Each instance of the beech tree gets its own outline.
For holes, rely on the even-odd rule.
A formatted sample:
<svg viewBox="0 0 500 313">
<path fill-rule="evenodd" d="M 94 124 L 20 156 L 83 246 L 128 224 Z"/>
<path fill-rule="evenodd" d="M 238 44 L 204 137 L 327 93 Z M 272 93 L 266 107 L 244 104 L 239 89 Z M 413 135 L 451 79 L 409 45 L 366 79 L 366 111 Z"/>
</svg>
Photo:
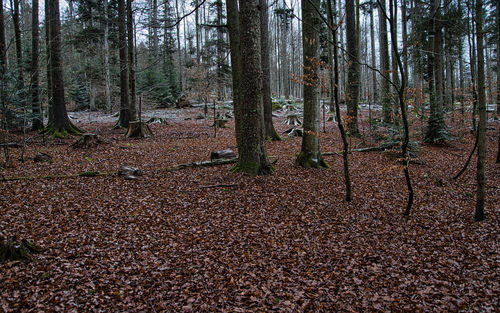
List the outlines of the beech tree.
<svg viewBox="0 0 500 313">
<path fill-rule="evenodd" d="M 383 12 L 385 12 L 385 0 L 377 0 L 378 4 L 379 14 L 379 38 L 380 60 L 380 70 L 383 75 L 389 75 L 390 68 L 389 67 L 389 57 L 388 44 L 387 27 L 387 23 L 385 18 Z M 382 77 L 381 82 L 381 101 L 383 108 L 383 119 L 385 123 L 391 123 L 391 104 L 390 89 L 390 85 L 388 80 Z"/>
<path fill-rule="evenodd" d="M 32 0 L 32 41 L 31 64 L 31 78 L 30 82 L 31 94 L 32 116 L 32 130 L 37 131 L 43 129 L 43 121 L 41 111 L 41 107 L 39 87 L 40 83 L 39 74 L 39 11 L 39 5 L 38 0 Z"/>
<path fill-rule="evenodd" d="M 299 165 L 308 168 L 314 168 L 329 167 L 321 155 L 319 138 L 320 132 L 320 110 L 319 95 L 320 91 L 318 71 L 320 62 L 319 55 L 319 32 L 321 21 L 317 10 L 320 6 L 320 0 L 302 0 L 302 28 L 303 40 L 304 84 L 303 90 L 304 102 L 304 112 L 303 123 L 304 133 L 302 139 L 302 143 L 301 150 L 296 160 Z"/>
<path fill-rule="evenodd" d="M 233 67 L 233 82 L 239 83 L 237 87 L 238 100 L 236 104 L 238 107 L 235 111 L 235 117 L 238 151 L 239 156 L 237 164 L 233 167 L 232 171 L 256 175 L 268 174 L 272 172 L 273 168 L 269 161 L 266 150 L 262 93 L 261 46 L 259 0 L 239 0 L 239 12 L 235 0 L 227 0 L 229 34 L 231 43 L 231 55 L 237 58 L 233 64 L 241 67 L 235 71 Z M 239 18 L 239 26 L 234 24 Z M 238 50 L 233 51 L 233 47 Z"/>
<path fill-rule="evenodd" d="M 359 134 L 357 116 L 358 110 L 360 87 L 360 66 L 359 62 L 358 29 L 356 26 L 356 20 L 354 0 L 346 0 L 346 31 L 348 67 L 348 76 L 346 100 L 348 118 L 347 125 L 350 134 L 355 136 Z"/>
<path fill-rule="evenodd" d="M 128 53 L 127 46 L 126 15 L 125 0 L 118 0 L 118 36 L 119 52 L 120 74 L 120 112 L 119 119 L 117 125 L 119 127 L 127 128 L 131 119 L 129 104 L 129 89 L 128 66 L 128 61 L 127 57 Z"/>
</svg>

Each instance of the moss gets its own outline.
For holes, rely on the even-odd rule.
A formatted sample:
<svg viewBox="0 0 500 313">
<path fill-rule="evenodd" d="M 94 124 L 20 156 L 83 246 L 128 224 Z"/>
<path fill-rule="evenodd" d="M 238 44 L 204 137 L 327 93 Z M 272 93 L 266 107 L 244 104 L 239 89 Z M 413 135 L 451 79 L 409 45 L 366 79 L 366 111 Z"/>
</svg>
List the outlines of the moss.
<svg viewBox="0 0 500 313">
<path fill-rule="evenodd" d="M 94 177 L 100 175 L 100 172 L 98 171 L 85 171 L 87 172 L 82 172 L 78 174 L 79 176 L 84 177 Z"/>
<path fill-rule="evenodd" d="M 248 161 L 243 162 L 239 161 L 231 170 L 232 173 L 244 173 L 252 176 L 263 175 L 271 174 L 275 169 L 270 163 L 268 166 L 260 166 L 262 165 L 256 162 Z"/>
<path fill-rule="evenodd" d="M 11 260 L 11 261 L 16 260 L 23 260 L 31 258 L 31 254 L 40 252 L 43 250 L 38 247 L 24 239 L 19 242 L 16 239 L 16 237 L 5 239 L 0 237 L 0 263 L 2 263 Z"/>
<path fill-rule="evenodd" d="M 311 154 L 301 151 L 298 156 L 297 155 L 296 161 L 299 165 L 305 168 L 330 168 L 330 167 L 326 161 L 321 157 L 315 159 Z"/>
<path fill-rule="evenodd" d="M 60 127 L 56 127 L 53 123 L 48 125 L 47 126 L 46 128 L 40 131 L 41 134 L 45 134 L 51 136 L 55 138 L 59 138 L 61 139 L 66 137 L 70 134 L 77 135 L 81 135 L 83 131 L 70 122 L 69 122 L 64 126 Z"/>
</svg>

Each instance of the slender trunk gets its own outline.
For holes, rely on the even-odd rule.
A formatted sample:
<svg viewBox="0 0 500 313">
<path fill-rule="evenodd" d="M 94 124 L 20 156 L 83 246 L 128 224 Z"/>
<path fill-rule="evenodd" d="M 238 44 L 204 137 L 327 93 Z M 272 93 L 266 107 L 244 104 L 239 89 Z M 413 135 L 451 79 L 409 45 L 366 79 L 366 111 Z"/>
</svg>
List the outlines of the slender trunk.
<svg viewBox="0 0 500 313">
<path fill-rule="evenodd" d="M 196 10 L 195 13 L 196 32 L 196 58 L 198 65 L 200 62 L 200 35 L 199 14 L 198 10 Z M 199 4 L 199 0 L 195 0 L 195 5 L 197 8 Z"/>
<path fill-rule="evenodd" d="M 392 81 L 395 85 L 399 85 L 399 80 L 398 61 L 396 56 L 397 52 L 394 48 L 391 51 L 391 59 Z M 398 116 L 399 114 L 399 110 L 398 105 L 395 100 L 396 96 L 394 96 L 394 105 L 393 109 L 394 113 L 394 124 L 399 125 L 400 120 Z M 397 21 L 397 0 L 393 0 L 389 2 L 392 3 L 394 7 L 390 7 L 390 12 L 395 15 L 391 17 L 393 21 Z M 396 32 L 396 36 L 391 36 L 391 45 L 397 49 L 398 45 L 397 28 L 394 28 L 394 30 L 391 29 L 391 34 L 393 30 Z M 394 93 L 397 94 L 397 88 L 393 86 Z"/>
<path fill-rule="evenodd" d="M 347 137 L 341 118 L 339 102 L 339 93 L 338 89 L 339 79 L 338 56 L 337 35 L 337 31 L 336 18 L 334 22 L 332 8 L 336 7 L 336 0 L 333 0 L 333 6 L 332 4 L 332 0 L 327 0 L 327 16 L 330 27 L 336 27 L 331 30 L 331 34 L 333 39 L 333 71 L 334 75 L 333 79 L 334 83 L 334 88 L 330 91 L 334 96 L 335 111 L 339 130 L 340 131 L 343 144 L 343 155 L 344 177 L 345 186 L 346 190 L 345 199 L 348 202 L 352 200 L 352 192 L 349 168 L 348 159 L 348 150 L 349 152 Z"/>
<path fill-rule="evenodd" d="M 17 89 L 23 93 L 24 85 L 24 70 L 23 66 L 22 47 L 22 42 L 20 25 L 19 6 L 19 0 L 14 0 L 12 14 L 14 30 L 15 38 L 16 56 L 18 71 L 17 85 Z M 12 1 L 11 4 L 12 7 Z"/>
<path fill-rule="evenodd" d="M 347 111 L 348 118 L 347 125 L 350 135 L 359 135 L 357 118 L 358 118 L 359 91 L 360 87 L 360 74 L 358 36 L 358 29 L 356 26 L 356 18 L 355 13 L 354 0 L 348 0 L 346 3 L 346 35 L 348 59 L 348 79 L 346 99 Z"/>
<path fill-rule="evenodd" d="M 109 31 L 108 12 L 108 1 L 104 0 L 103 4 L 104 8 L 104 36 L 103 40 L 104 58 L 105 83 L 105 91 L 106 111 L 110 113 L 112 109 L 111 104 L 111 92 L 110 88 L 111 84 L 110 74 L 109 53 L 109 44 L 108 35 Z"/>
<path fill-rule="evenodd" d="M 153 56 L 155 61 L 155 63 L 158 57 L 158 2 L 157 0 L 153 0 L 152 3 L 153 8 L 152 9 L 152 22 L 151 24 L 153 37 L 152 35 L 153 44 L 152 42 L 153 52 Z"/>
<path fill-rule="evenodd" d="M 266 138 L 273 140 L 282 140 L 274 127 L 272 117 L 272 102 L 271 98 L 270 75 L 269 41 L 268 18 L 268 7 L 267 0 L 260 0 L 259 3 L 261 8 L 260 13 L 261 21 L 260 25 L 261 45 L 261 50 L 262 74 L 263 72 L 262 81 L 262 91 L 264 114 L 265 134 Z"/>
<path fill-rule="evenodd" d="M 50 34 L 49 11 L 49 5 L 48 1 L 44 1 L 45 21 L 45 28 L 46 50 L 46 60 L 47 92 L 48 114 L 48 124 L 52 123 L 54 118 L 53 113 L 53 109 L 51 104 L 52 102 L 52 78 L 50 68 L 51 68 L 50 45 Z"/>
<path fill-rule="evenodd" d="M 476 26 L 477 48 L 478 103 L 479 122 L 477 132 L 478 130 L 477 173 L 476 177 L 477 181 L 476 201 L 475 220 L 477 221 L 481 221 L 485 219 L 484 207 L 486 194 L 485 193 L 486 179 L 485 175 L 486 169 L 486 107 L 485 84 L 484 54 L 483 39 L 483 7 L 482 0 L 476 0 Z"/>
<path fill-rule="evenodd" d="M 41 107 L 39 85 L 40 85 L 39 72 L 39 5 L 38 0 L 32 0 L 32 43 L 31 74 L 30 87 L 31 91 L 32 117 L 32 130 L 37 131 L 43 129 L 43 120 L 41 112 Z"/>
<path fill-rule="evenodd" d="M 181 53 L 180 36 L 180 23 L 177 23 L 176 28 L 177 43 L 177 47 L 178 67 L 179 83 L 181 87 L 181 91 L 183 89 L 183 85 L 182 64 L 182 57 Z M 178 0 L 175 0 L 176 17 L 178 21 L 180 18 L 178 3 Z"/>
<path fill-rule="evenodd" d="M 217 97 L 219 101 L 223 99 L 223 63 L 224 59 L 223 50 L 223 33 L 221 27 L 217 27 L 217 33 L 216 54 L 217 54 L 216 58 L 217 72 Z M 214 4 L 216 5 L 217 19 L 217 24 L 222 26 L 222 17 L 223 13 L 222 6 L 222 1 L 218 1 Z"/>
<path fill-rule="evenodd" d="M 370 28 L 371 50 L 371 63 L 372 67 L 376 68 L 377 67 L 376 63 L 375 46 L 375 38 L 374 31 L 375 27 L 373 14 L 375 8 L 371 6 L 370 11 Z M 372 94 L 373 98 L 372 103 L 378 103 L 378 92 L 377 79 L 377 75 L 376 71 L 372 71 L 372 87 L 373 92 Z"/>
<path fill-rule="evenodd" d="M 119 43 L 120 77 L 120 114 L 118 126 L 128 128 L 129 123 L 131 118 L 130 114 L 129 99 L 129 80 L 128 76 L 127 55 L 127 40 L 126 19 L 126 15 L 125 0 L 118 0 L 118 23 Z"/>
<path fill-rule="evenodd" d="M 381 64 L 380 69 L 383 75 L 388 76 L 390 71 L 389 66 L 389 54 L 388 47 L 387 26 L 385 16 L 380 12 L 385 10 L 385 0 L 379 0 L 379 18 L 380 40 L 379 44 L 380 48 L 380 60 Z M 382 78 L 381 83 L 381 100 L 383 108 L 383 119 L 385 123 L 391 123 L 390 87 L 389 83 L 386 78 Z"/>
<path fill-rule="evenodd" d="M 136 105 L 136 88 L 135 69 L 134 46 L 135 48 L 134 39 L 134 18 L 132 8 L 132 0 L 126 0 L 127 22 L 127 27 L 128 41 L 127 45 L 128 63 L 129 77 L 128 75 L 129 85 L 129 91 L 130 95 L 129 100 L 130 120 L 134 122 L 137 118 Z"/>
<path fill-rule="evenodd" d="M 9 154 L 7 142 L 8 141 L 7 134 L 7 126 L 6 113 L 7 109 L 6 92 L 6 83 L 7 61 L 7 49 L 5 37 L 4 11 L 3 5 L 0 5 L 0 93 L 2 109 L 1 113 L 2 125 L 2 140 L 4 145 L 3 148 L 5 163 L 6 165 L 9 161 Z"/>
</svg>

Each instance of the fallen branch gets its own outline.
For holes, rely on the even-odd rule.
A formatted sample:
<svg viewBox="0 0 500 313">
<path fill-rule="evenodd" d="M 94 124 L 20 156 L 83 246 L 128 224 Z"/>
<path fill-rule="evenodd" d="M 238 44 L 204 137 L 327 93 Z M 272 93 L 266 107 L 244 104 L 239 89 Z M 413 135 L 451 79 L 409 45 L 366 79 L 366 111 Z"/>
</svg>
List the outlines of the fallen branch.
<svg viewBox="0 0 500 313">
<path fill-rule="evenodd" d="M 211 161 L 191 162 L 193 163 L 180 164 L 166 170 L 169 171 L 173 171 L 187 168 L 196 167 L 205 167 L 222 165 L 229 164 L 237 163 L 238 159 L 239 158 L 233 158 L 229 159 L 219 159 Z"/>
<path fill-rule="evenodd" d="M 1 182 L 16 181 L 24 181 L 22 180 L 29 181 L 34 180 L 51 179 L 81 177 L 87 177 L 106 176 L 111 175 L 116 173 L 106 172 L 93 171 L 89 171 L 87 172 L 83 172 L 76 174 L 58 174 L 54 175 L 36 176 L 32 176 L 10 177 L 2 177 L 0 180 Z"/>
<path fill-rule="evenodd" d="M 200 186 L 200 189 L 211 188 L 228 187 L 235 187 L 239 185 L 236 184 L 216 184 L 216 185 Z"/>
</svg>

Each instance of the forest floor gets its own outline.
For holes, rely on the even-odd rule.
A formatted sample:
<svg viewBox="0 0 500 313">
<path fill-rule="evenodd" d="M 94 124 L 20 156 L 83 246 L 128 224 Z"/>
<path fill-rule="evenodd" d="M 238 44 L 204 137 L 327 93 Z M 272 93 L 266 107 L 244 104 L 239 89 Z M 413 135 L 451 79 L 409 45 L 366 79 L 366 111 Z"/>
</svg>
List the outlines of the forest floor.
<svg viewBox="0 0 500 313">
<path fill-rule="evenodd" d="M 331 170 L 304 169 L 295 165 L 294 157 L 300 149 L 301 137 L 267 143 L 270 160 L 277 160 L 275 172 L 270 176 L 252 177 L 229 172 L 232 165 L 169 170 L 177 164 L 210 159 L 210 152 L 230 148 L 236 151 L 232 120 L 214 136 L 212 121 L 194 119 L 201 109 L 185 109 L 166 124 L 151 124 L 155 137 L 143 139 L 126 139 L 123 130 L 112 130 L 112 122 L 78 122 L 78 126 L 98 134 L 108 142 L 89 149 L 75 149 L 70 146 L 77 138 L 49 139 L 29 132 L 24 162 L 18 161 L 22 148 L 10 148 L 11 165 L 0 171 L 0 235 L 26 239 L 46 249 L 28 261 L 0 263 L 0 312 L 90 311 L 133 312 L 214 312 L 301 312 L 498 312 L 500 300 L 500 164 L 494 164 L 500 123 L 492 122 L 488 126 L 486 209 L 487 220 L 474 222 L 476 156 L 462 177 L 454 182 L 453 177 L 465 162 L 474 141 L 469 129 L 458 121 L 449 128 L 456 137 L 446 145 L 421 145 L 416 162 L 409 165 L 415 192 L 415 202 L 410 217 L 403 217 L 407 194 L 403 173 L 396 152 L 354 152 L 349 155 L 354 200 L 345 203 L 341 155 L 325 156 Z M 341 140 L 335 123 L 327 122 L 326 133 L 321 133 L 322 152 L 341 151 Z M 125 180 L 115 175 L 122 162 L 140 168 L 144 174 L 137 180 Z M 369 137 L 368 125 L 362 124 L 365 139 L 352 139 L 353 147 L 379 145 Z M 33 158 L 40 151 L 53 156 L 53 163 L 34 163 Z M 102 176 L 80 178 L 77 174 L 86 171 L 100 171 Z M 280 133 L 288 128 L 279 116 L 274 122 Z M 11 142 L 21 140 L 21 134 L 9 134 Z M 419 133 L 419 122 L 415 121 L 415 139 Z M 25 179 L 4 181 L 16 177 Z"/>
</svg>

